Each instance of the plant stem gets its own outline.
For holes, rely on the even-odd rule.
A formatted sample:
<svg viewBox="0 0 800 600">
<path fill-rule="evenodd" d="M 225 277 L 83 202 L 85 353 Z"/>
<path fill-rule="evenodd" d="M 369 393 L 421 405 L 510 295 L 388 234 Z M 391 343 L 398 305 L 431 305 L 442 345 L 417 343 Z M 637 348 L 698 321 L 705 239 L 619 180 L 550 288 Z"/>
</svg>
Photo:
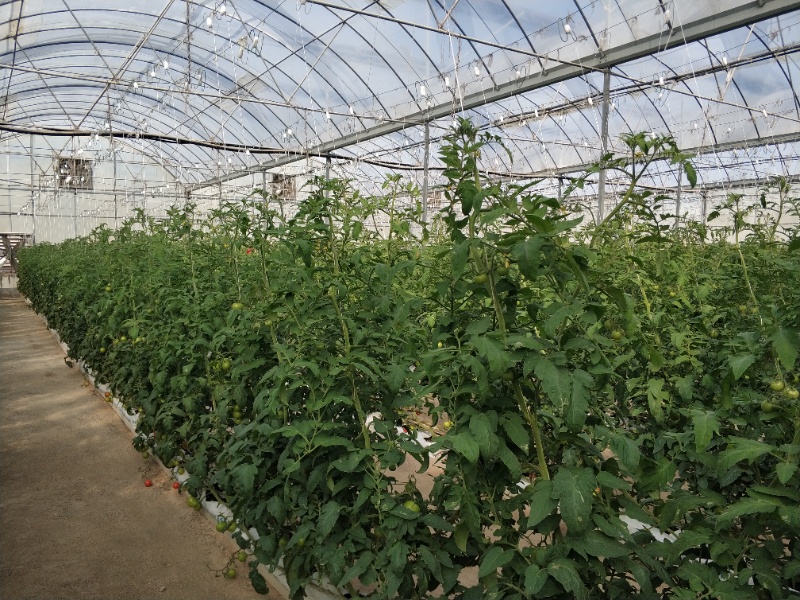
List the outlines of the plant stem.
<svg viewBox="0 0 800 600">
<path fill-rule="evenodd" d="M 520 385 L 519 381 L 515 379 L 512 384 L 519 409 L 528 423 L 532 431 L 537 454 L 539 473 L 544 480 L 550 480 L 550 476 L 545 457 L 542 440 L 540 427 L 535 412 L 531 412 L 528 406 Z"/>
</svg>

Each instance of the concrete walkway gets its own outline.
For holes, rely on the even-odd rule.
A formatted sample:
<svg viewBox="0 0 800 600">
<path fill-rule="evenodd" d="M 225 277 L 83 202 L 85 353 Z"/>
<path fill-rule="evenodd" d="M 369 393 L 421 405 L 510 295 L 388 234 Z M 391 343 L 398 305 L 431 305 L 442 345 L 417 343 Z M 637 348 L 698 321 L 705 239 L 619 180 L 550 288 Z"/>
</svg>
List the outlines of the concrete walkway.
<svg viewBox="0 0 800 600">
<path fill-rule="evenodd" d="M 210 519 L 186 506 L 185 495 L 173 490 L 167 473 L 151 459 L 145 460 L 131 447 L 131 434 L 108 404 L 86 382 L 78 369 L 66 366 L 63 353 L 40 319 L 19 299 L 0 299 L 0 600 L 165 599 L 237 599 L 262 598 L 250 586 L 245 565 L 235 562 L 239 577 L 230 581 L 219 574 L 237 548 L 232 539 L 216 532 Z M 142 484 L 148 478 L 154 482 L 149 489 Z"/>
</svg>

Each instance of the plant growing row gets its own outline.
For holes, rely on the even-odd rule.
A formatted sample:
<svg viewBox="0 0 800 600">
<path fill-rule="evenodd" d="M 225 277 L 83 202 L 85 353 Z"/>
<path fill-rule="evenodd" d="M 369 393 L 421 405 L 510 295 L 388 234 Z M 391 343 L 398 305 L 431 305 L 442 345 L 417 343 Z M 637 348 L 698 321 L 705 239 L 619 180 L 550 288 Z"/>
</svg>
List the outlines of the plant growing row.
<svg viewBox="0 0 800 600">
<path fill-rule="evenodd" d="M 534 186 L 502 185 L 485 179 L 479 168 L 481 148 L 502 143 L 461 121 L 442 149 L 449 204 L 440 215 L 444 236 L 432 237 L 418 210 L 400 207 L 398 198 L 415 192 L 398 178 L 388 178 L 382 197 L 362 197 L 341 180 L 320 180 L 290 218 L 278 201 L 260 194 L 221 208 L 201 222 L 184 206 L 159 223 L 141 215 L 117 231 L 98 229 L 90 237 L 26 249 L 20 255 L 20 288 L 68 344 L 74 358 L 84 360 L 140 418 L 136 446 L 188 471 L 191 495 L 212 494 L 233 509 L 239 544 L 253 553 L 250 576 L 257 591 L 266 591 L 256 564 L 284 569 L 294 598 L 316 577 L 373 598 L 784 598 L 800 586 L 800 410 L 797 354 L 800 347 L 800 270 L 795 231 L 780 229 L 781 217 L 798 208 L 784 182 L 778 182 L 780 204 L 763 203 L 755 220 L 734 196 L 724 208 L 734 225 L 715 240 L 704 226 L 665 227 L 658 198 L 637 184 L 654 160 L 672 160 L 694 184 L 693 166 L 669 138 L 626 137 L 629 157 L 605 157 L 604 166 L 625 173 L 631 184 L 609 219 L 589 228 L 567 212 L 571 189 L 560 202 L 536 193 Z M 426 448 L 394 421 L 418 410 L 428 415 L 439 433 Z M 392 472 L 411 456 L 422 465 L 416 480 L 398 481 Z M 416 484 L 431 476 L 432 492 L 424 495 Z M 442 468 L 433 475 L 424 473 L 433 456 Z"/>
</svg>

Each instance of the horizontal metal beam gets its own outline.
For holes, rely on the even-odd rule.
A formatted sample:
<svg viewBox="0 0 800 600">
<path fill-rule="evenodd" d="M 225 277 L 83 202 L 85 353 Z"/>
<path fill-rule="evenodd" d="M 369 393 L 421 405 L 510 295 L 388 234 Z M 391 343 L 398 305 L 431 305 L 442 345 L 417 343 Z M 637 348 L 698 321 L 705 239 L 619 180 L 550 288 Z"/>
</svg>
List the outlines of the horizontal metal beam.
<svg viewBox="0 0 800 600">
<path fill-rule="evenodd" d="M 538 73 L 500 84 L 491 89 L 467 95 L 458 104 L 466 110 L 481 106 L 587 74 L 599 71 L 649 55 L 696 41 L 717 34 L 800 9 L 800 0 L 754 0 L 742 6 L 726 10 L 672 29 L 668 33 L 661 32 L 611 49 L 603 53 L 597 53 L 569 63 L 562 63 Z M 417 111 L 404 118 L 381 124 L 320 144 L 314 152 L 306 152 L 307 156 L 324 156 L 329 152 L 400 131 L 406 128 L 451 115 L 453 111 L 453 102 L 446 102 L 424 110 Z M 189 187 L 192 191 L 289 164 L 297 160 L 296 153 L 288 156 L 278 157 L 264 165 L 226 174 Z"/>
</svg>

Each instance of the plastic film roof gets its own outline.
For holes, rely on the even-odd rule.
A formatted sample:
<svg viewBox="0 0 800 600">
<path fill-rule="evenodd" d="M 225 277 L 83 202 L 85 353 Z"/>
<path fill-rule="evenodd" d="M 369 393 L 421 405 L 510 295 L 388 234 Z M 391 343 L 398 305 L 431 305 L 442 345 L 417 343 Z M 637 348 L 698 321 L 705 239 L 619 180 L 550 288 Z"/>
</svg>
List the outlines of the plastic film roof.
<svg viewBox="0 0 800 600">
<path fill-rule="evenodd" d="M 46 135 L 54 154 L 105 137 L 136 150 L 169 171 L 187 190 L 288 163 L 306 155 L 347 159 L 362 169 L 418 169 L 423 166 L 426 122 L 432 146 L 430 167 L 436 168 L 436 140 L 446 133 L 455 115 L 464 115 L 505 139 L 514 161 L 501 152 L 485 156 L 487 170 L 517 177 L 550 176 L 574 171 L 599 159 L 603 148 L 618 149 L 620 134 L 641 131 L 673 134 L 681 148 L 697 152 L 702 182 L 710 184 L 797 172 L 800 117 L 798 54 L 800 47 L 800 2 L 785 0 L 577 0 L 553 2 L 522 0 L 222 0 L 203 2 L 184 0 L 14 0 L 0 4 L 0 128 L 4 137 L 30 133 Z M 676 176 L 666 168 L 654 177 L 654 185 L 676 186 Z M 607 135 L 602 124 L 607 109 Z"/>
</svg>

